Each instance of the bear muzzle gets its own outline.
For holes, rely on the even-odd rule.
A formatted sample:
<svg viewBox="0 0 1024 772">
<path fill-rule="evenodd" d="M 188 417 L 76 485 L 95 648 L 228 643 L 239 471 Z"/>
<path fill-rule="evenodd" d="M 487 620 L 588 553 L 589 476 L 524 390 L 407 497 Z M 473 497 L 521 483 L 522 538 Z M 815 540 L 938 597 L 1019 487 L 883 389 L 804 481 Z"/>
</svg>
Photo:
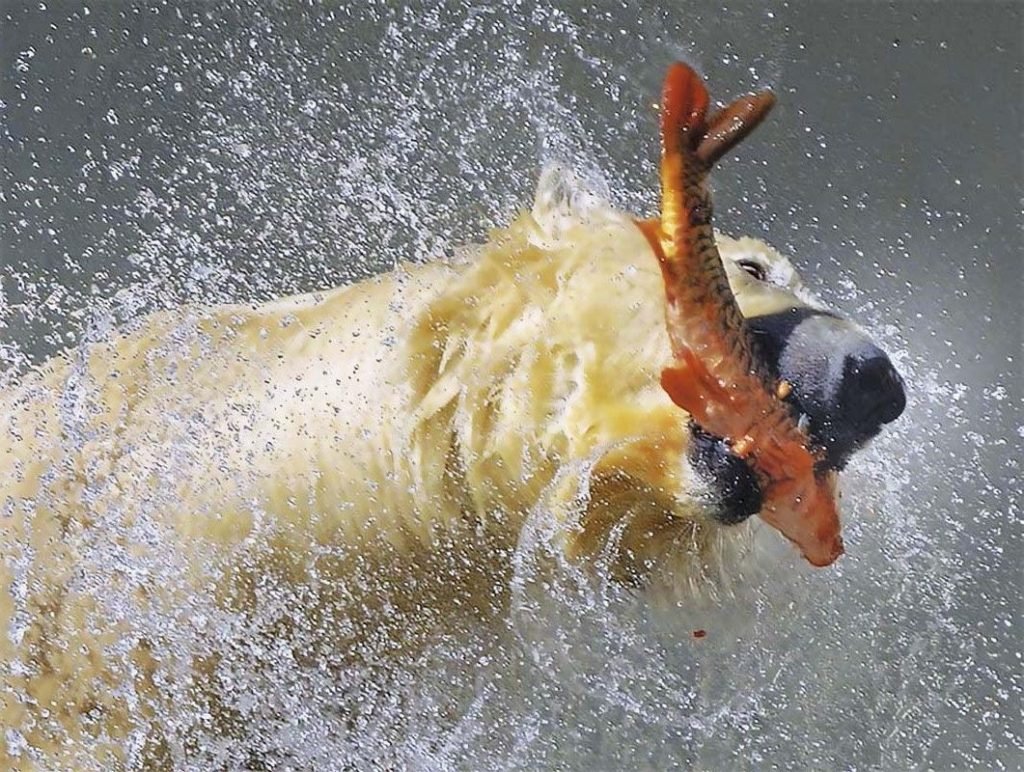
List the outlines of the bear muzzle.
<svg viewBox="0 0 1024 772">
<path fill-rule="evenodd" d="M 856 324 L 828 312 L 809 308 L 798 308 L 749 320 L 762 357 L 774 374 L 790 383 L 793 388 L 787 400 L 798 417 L 804 416 L 812 440 L 826 451 L 826 466 L 837 471 L 844 467 L 853 453 L 878 434 L 884 425 L 896 420 L 906 408 L 905 383 L 884 351 Z"/>
</svg>

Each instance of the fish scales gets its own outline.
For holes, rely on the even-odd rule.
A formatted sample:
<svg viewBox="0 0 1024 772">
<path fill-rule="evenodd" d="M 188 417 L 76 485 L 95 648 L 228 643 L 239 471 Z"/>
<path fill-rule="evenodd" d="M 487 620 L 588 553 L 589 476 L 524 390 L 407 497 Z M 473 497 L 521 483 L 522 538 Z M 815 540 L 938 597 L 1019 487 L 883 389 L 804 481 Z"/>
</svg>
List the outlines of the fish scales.
<svg viewBox="0 0 1024 772">
<path fill-rule="evenodd" d="M 835 473 L 816 468 L 822 452 L 813 446 L 778 395 L 786 389 L 774 381 L 757 355 L 756 345 L 732 292 L 713 236 L 711 199 L 705 181 L 714 162 L 746 136 L 764 116 L 775 99 L 768 93 L 740 97 L 705 121 L 709 97 L 698 75 L 686 65 L 678 62 L 669 69 L 663 93 L 661 186 L 662 204 L 660 220 L 638 222 L 660 262 L 666 290 L 666 323 L 675 363 L 662 373 L 662 385 L 671 398 L 709 433 L 723 438 L 737 455 L 748 460 L 764 493 L 760 516 L 798 546 L 812 565 L 827 566 L 843 553 L 838 512 L 834 496 Z"/>
</svg>

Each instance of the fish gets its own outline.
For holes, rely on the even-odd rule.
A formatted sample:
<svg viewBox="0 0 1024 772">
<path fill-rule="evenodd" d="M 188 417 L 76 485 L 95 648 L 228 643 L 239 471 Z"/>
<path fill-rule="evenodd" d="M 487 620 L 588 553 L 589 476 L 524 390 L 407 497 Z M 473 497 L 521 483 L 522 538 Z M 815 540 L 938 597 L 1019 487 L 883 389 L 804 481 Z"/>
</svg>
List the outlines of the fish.
<svg viewBox="0 0 1024 772">
<path fill-rule="evenodd" d="M 717 247 L 712 224 L 712 202 L 707 180 L 714 163 L 744 139 L 765 117 L 776 100 L 769 90 L 743 96 L 709 114 L 710 96 L 701 78 L 689 65 L 677 61 L 669 67 L 664 82 L 661 107 L 660 216 L 637 222 L 659 261 L 665 287 L 666 321 L 673 362 L 661 372 L 660 384 L 671 400 L 705 431 L 722 438 L 732 453 L 746 461 L 754 472 L 764 497 L 759 516 L 796 546 L 809 563 L 817 567 L 829 566 L 844 553 L 836 491 L 837 472 L 824 467 L 824 449 L 816 447 L 784 400 L 792 386 L 772 375 L 758 353 L 756 341 L 735 299 Z"/>
</svg>

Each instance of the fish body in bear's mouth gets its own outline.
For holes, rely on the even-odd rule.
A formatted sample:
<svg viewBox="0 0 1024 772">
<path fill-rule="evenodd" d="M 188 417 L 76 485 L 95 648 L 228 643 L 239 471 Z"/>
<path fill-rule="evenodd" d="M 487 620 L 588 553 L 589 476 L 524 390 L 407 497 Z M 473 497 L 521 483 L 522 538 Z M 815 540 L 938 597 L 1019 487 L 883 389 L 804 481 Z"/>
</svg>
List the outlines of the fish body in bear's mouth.
<svg viewBox="0 0 1024 772">
<path fill-rule="evenodd" d="M 800 320 L 789 328 L 784 344 L 771 351 L 772 336 L 757 342 L 758 327 L 745 318 L 732 291 L 711 224 L 712 204 L 706 180 L 712 165 L 758 126 L 775 101 L 770 92 L 745 96 L 709 114 L 710 97 L 700 77 L 686 64 L 674 63 L 666 75 L 662 102 L 661 211 L 659 218 L 638 223 L 660 264 L 665 286 L 666 322 L 674 362 L 662 372 L 661 385 L 674 403 L 688 413 L 696 442 L 691 457 L 704 472 L 716 470 L 734 478 L 724 496 L 739 511 L 725 512 L 724 520 L 732 522 L 751 508 L 797 546 L 814 566 L 829 565 L 844 552 L 836 493 L 837 473 L 850 453 L 902 411 L 902 384 L 886 358 L 868 350 L 841 359 L 838 373 L 831 372 L 835 359 L 819 357 L 805 326 L 830 330 L 828 315 Z M 876 399 L 864 385 L 869 383 L 886 396 Z M 847 331 L 837 326 L 833 331 L 838 339 Z M 841 432 L 839 427 L 854 426 L 855 431 Z"/>
<path fill-rule="evenodd" d="M 804 427 L 812 443 L 824 450 L 818 471 L 838 473 L 844 469 L 854 453 L 879 434 L 884 425 L 898 418 L 907 404 L 903 381 L 885 353 L 855 324 L 829 312 L 807 307 L 793 307 L 779 312 L 746 318 L 755 338 L 759 357 L 774 375 L 793 385 L 789 394 L 782 399 L 795 419 Z M 691 423 L 690 462 L 711 486 L 711 512 L 717 521 L 734 525 L 761 511 L 762 493 L 755 475 L 744 461 L 731 453 L 724 440 Z"/>
</svg>

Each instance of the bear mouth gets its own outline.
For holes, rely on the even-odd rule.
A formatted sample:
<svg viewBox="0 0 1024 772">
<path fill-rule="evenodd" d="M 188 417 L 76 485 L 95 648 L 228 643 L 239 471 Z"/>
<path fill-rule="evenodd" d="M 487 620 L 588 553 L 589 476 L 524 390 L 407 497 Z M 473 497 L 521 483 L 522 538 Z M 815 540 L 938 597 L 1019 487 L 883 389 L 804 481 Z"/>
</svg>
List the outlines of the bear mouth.
<svg viewBox="0 0 1024 772">
<path fill-rule="evenodd" d="M 883 426 L 877 423 L 836 421 L 828 417 L 814 418 L 801 410 L 798 401 L 794 401 L 789 404 L 797 415 L 797 420 L 804 422 L 810 443 L 824 454 L 817 467 L 823 472 L 831 471 L 840 472 L 844 470 L 853 456 L 864 448 L 881 433 Z"/>
</svg>

